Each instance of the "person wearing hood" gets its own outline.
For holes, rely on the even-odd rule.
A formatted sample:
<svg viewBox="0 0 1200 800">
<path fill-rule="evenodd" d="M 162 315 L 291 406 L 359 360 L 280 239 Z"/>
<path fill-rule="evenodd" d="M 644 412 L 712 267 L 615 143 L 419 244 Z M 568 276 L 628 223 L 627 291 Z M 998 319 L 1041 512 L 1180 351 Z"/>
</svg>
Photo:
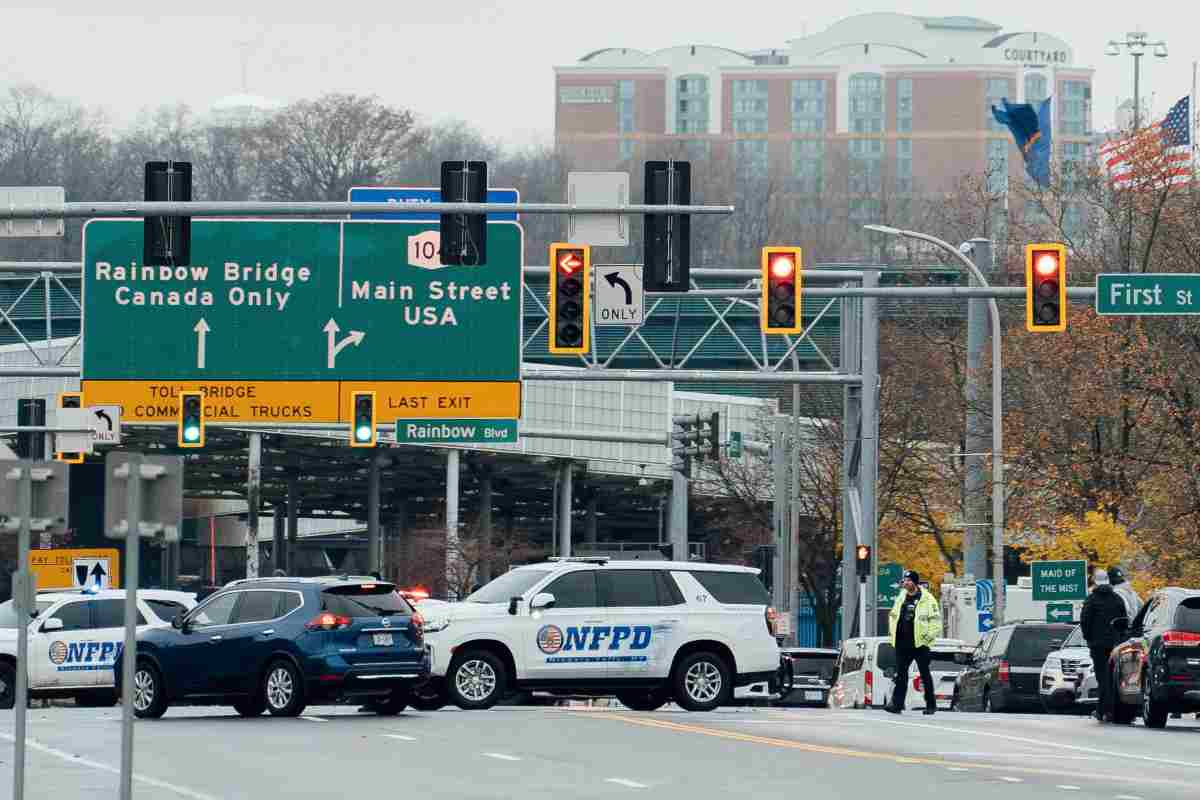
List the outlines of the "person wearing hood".
<svg viewBox="0 0 1200 800">
<path fill-rule="evenodd" d="M 1140 610 L 1141 604 L 1141 599 L 1131 585 L 1126 579 L 1121 568 L 1113 566 L 1107 570 L 1108 581 L 1117 595 L 1124 601 L 1128 617 L 1132 620 Z"/>
<path fill-rule="evenodd" d="M 1102 722 L 1110 709 L 1112 698 L 1112 677 L 1109 668 L 1109 656 L 1118 639 L 1118 633 L 1112 625 L 1116 619 L 1128 616 L 1125 602 L 1109 583 L 1107 574 L 1098 570 L 1094 576 L 1095 585 L 1092 592 L 1084 603 L 1080 617 L 1081 631 L 1089 647 L 1098 687 L 1098 702 L 1094 717 Z"/>
</svg>

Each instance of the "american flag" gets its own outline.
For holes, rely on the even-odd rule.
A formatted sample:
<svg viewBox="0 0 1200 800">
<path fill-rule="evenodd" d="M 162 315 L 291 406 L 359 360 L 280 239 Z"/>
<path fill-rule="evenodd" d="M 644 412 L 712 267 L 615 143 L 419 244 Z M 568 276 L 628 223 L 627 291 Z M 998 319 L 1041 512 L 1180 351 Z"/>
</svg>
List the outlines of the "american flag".
<svg viewBox="0 0 1200 800">
<path fill-rule="evenodd" d="M 1190 97 L 1184 97 L 1173 106 L 1166 117 L 1145 130 L 1109 143 L 1101 147 L 1099 153 L 1101 164 L 1108 174 L 1110 183 L 1117 189 L 1186 183 L 1193 179 L 1193 149 L 1192 145 Z"/>
</svg>

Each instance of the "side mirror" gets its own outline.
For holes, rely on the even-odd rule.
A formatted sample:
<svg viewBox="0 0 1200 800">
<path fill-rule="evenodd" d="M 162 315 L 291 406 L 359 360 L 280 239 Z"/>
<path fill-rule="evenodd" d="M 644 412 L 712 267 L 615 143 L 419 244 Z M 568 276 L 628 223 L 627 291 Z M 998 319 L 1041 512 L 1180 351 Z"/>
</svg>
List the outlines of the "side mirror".
<svg viewBox="0 0 1200 800">
<path fill-rule="evenodd" d="M 969 665 L 971 662 L 971 654 L 962 652 L 957 652 L 955 655 L 955 663 L 962 665 Z"/>
<path fill-rule="evenodd" d="M 1114 619 L 1111 624 L 1114 629 L 1119 632 L 1124 633 L 1129 630 L 1129 623 L 1130 621 L 1128 617 L 1121 616 Z"/>
<path fill-rule="evenodd" d="M 179 613 L 172 619 L 171 624 L 173 628 L 178 629 L 182 629 L 183 625 L 184 615 L 183 613 Z"/>
<path fill-rule="evenodd" d="M 41 629 L 42 632 L 50 632 L 63 630 L 64 624 L 62 620 L 56 617 L 48 619 L 42 624 Z"/>
<path fill-rule="evenodd" d="M 545 592 L 541 592 L 534 597 L 531 603 L 531 610 L 538 610 L 552 607 L 556 603 L 556 599 L 553 594 Z"/>
<path fill-rule="evenodd" d="M 520 602 L 522 598 L 519 596 L 515 596 L 511 598 L 508 608 L 508 613 L 514 616 L 518 614 Z"/>
</svg>

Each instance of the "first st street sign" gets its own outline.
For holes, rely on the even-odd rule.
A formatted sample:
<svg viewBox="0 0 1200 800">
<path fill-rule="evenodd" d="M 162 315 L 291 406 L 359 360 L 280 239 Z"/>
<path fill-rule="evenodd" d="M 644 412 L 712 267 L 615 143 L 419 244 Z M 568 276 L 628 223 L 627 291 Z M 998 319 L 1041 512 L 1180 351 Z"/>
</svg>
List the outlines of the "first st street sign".
<svg viewBox="0 0 1200 800">
<path fill-rule="evenodd" d="M 194 220 L 191 265 L 174 267 L 140 265 L 143 223 L 139 220 L 93 220 L 84 229 L 84 252 L 82 390 L 86 405 L 121 405 L 123 422 L 175 424 L 180 391 L 202 390 L 209 421 L 291 423 L 346 421 L 350 416 L 350 396 L 353 391 L 375 390 L 379 418 L 517 419 L 520 415 L 520 341 L 522 230 L 515 223 L 489 223 L 488 264 L 477 266 L 443 266 L 425 251 L 436 248 L 437 224 L 391 222 Z"/>
</svg>

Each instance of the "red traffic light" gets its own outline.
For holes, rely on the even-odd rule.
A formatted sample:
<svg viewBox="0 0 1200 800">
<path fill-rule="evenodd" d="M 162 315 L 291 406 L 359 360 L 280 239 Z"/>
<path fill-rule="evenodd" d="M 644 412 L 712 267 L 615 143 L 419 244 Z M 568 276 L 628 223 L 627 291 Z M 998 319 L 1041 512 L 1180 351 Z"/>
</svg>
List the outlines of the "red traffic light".
<svg viewBox="0 0 1200 800">
<path fill-rule="evenodd" d="M 1026 327 L 1029 332 L 1061 332 L 1065 330 L 1067 305 L 1066 247 L 1060 243 L 1038 243 L 1026 245 Z"/>
<path fill-rule="evenodd" d="M 779 278 L 786 278 L 791 276 L 795 269 L 795 265 L 794 261 L 790 256 L 784 255 L 779 255 L 773 259 L 771 267 L 771 272 L 774 277 Z"/>
<path fill-rule="evenodd" d="M 569 274 L 583 267 L 584 262 L 580 251 L 574 250 L 565 250 L 560 252 L 559 256 L 558 265 L 560 270 Z"/>
<path fill-rule="evenodd" d="M 1058 272 L 1059 264 L 1056 254 L 1050 253 L 1042 253 L 1037 256 L 1035 268 L 1038 275 L 1045 277 L 1053 276 Z"/>
<path fill-rule="evenodd" d="M 857 560 L 867 560 L 870 556 L 870 547 L 866 545 L 857 545 Z"/>
</svg>

